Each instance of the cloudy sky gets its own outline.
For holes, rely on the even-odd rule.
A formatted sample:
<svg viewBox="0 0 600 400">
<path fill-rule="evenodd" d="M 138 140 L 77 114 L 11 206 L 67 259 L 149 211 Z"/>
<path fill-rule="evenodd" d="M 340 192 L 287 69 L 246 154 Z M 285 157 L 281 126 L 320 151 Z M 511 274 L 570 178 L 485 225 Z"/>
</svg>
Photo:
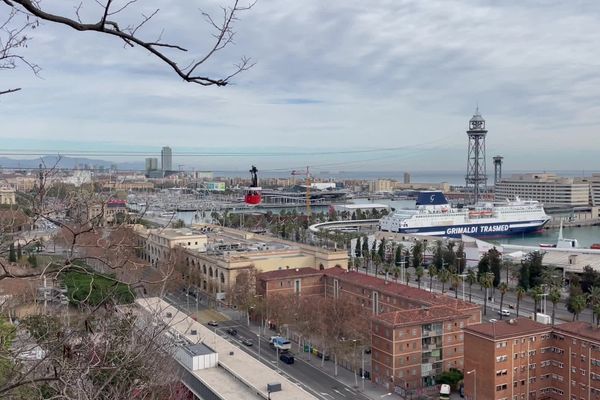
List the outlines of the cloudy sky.
<svg viewBox="0 0 600 400">
<path fill-rule="evenodd" d="M 0 72 L 0 89 L 21 86 L 22 92 L 0 97 L 3 150 L 23 149 L 68 152 L 129 150 L 158 155 L 163 144 L 174 148 L 175 164 L 212 169 L 234 169 L 255 163 L 265 168 L 285 168 L 306 165 L 332 170 L 462 170 L 466 163 L 467 138 L 465 130 L 477 104 L 489 128 L 487 144 L 488 156 L 503 154 L 506 169 L 549 170 L 600 170 L 600 104 L 599 1 L 507 0 L 329 0 L 258 0 L 253 9 L 240 15 L 235 45 L 216 55 L 202 70 L 209 76 L 222 77 L 242 55 L 251 57 L 257 64 L 224 88 L 206 87 L 181 82 L 167 66 L 139 49 L 125 48 L 119 41 L 93 33 L 80 33 L 44 22 L 32 34 L 34 39 L 22 54 L 43 68 L 38 78 L 25 68 Z M 157 17 L 140 31 L 142 36 L 153 39 L 164 29 L 163 40 L 190 48 L 189 54 L 172 54 L 184 65 L 210 47 L 210 32 L 199 10 L 214 12 L 228 0 L 141 0 L 115 19 L 125 26 L 160 7 Z M 78 1 L 42 1 L 47 10 L 74 16 Z M 98 18 L 99 8 L 93 1 L 84 2 L 82 16 L 92 21 Z M 226 157 L 182 155 L 186 153 L 236 153 Z M 7 5 L 0 5 L 0 15 L 6 15 Z"/>
</svg>

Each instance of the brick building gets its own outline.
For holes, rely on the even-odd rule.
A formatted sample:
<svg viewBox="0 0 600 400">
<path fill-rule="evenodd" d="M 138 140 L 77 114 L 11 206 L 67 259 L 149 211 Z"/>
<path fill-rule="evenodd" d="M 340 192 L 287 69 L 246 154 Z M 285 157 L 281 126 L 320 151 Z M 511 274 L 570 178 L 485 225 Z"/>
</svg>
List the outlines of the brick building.
<svg viewBox="0 0 600 400">
<path fill-rule="evenodd" d="M 572 400 L 600 399 L 600 330 L 585 322 L 579 321 L 562 324 L 553 327 L 522 318 L 469 326 L 465 330 L 465 394 L 468 399 L 523 400 L 565 399 Z"/>
<path fill-rule="evenodd" d="M 349 271 L 339 268 L 331 268 L 319 271 L 311 268 L 303 268 L 268 272 L 257 275 L 257 293 L 266 297 L 278 294 L 321 295 L 332 298 L 346 297 L 360 304 L 371 316 L 371 377 L 374 382 L 386 385 L 391 390 L 409 393 L 416 389 L 435 385 L 437 375 L 450 368 L 463 369 L 463 327 L 481 322 L 481 311 L 480 306 L 463 301 L 354 271 Z"/>
</svg>

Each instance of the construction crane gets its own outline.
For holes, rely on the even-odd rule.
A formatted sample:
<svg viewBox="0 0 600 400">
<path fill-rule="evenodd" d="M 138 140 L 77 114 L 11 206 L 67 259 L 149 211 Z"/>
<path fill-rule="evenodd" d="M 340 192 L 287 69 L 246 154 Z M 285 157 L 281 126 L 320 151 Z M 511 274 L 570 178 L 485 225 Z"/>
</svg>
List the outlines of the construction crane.
<svg viewBox="0 0 600 400">
<path fill-rule="evenodd" d="M 301 171 L 293 170 L 291 173 L 292 176 L 306 176 L 306 214 L 309 218 L 311 215 L 311 200 L 310 193 L 311 181 L 311 177 L 308 165 L 305 171 Z"/>
</svg>

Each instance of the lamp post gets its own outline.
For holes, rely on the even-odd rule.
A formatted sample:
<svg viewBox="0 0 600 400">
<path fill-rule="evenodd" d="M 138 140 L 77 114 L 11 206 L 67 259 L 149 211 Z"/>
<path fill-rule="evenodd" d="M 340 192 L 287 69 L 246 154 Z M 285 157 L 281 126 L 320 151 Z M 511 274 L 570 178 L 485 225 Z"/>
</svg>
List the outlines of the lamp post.
<svg viewBox="0 0 600 400">
<path fill-rule="evenodd" d="M 462 278 L 462 300 L 464 303 L 465 299 L 465 279 L 467 275 L 463 273 L 463 274 L 458 275 Z"/>
<path fill-rule="evenodd" d="M 467 375 L 473 374 L 474 385 L 473 400 L 476 400 L 476 369 L 474 369 L 472 370 L 467 372 Z"/>
</svg>

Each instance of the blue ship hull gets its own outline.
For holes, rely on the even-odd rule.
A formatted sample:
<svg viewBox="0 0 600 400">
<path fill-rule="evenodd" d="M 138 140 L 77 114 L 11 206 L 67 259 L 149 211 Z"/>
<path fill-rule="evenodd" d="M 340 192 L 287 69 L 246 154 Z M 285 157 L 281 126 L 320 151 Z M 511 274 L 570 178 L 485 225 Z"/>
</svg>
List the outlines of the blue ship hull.
<svg viewBox="0 0 600 400">
<path fill-rule="evenodd" d="M 463 234 L 469 236 L 480 238 L 485 237 L 489 238 L 494 237 L 504 237 L 509 236 L 522 235 L 536 232 L 541 230 L 548 220 L 538 220 L 534 221 L 527 221 L 500 223 L 488 223 L 446 226 L 426 227 L 400 228 L 397 233 L 414 234 L 428 236 L 440 236 L 456 238 L 460 238 Z"/>
</svg>

